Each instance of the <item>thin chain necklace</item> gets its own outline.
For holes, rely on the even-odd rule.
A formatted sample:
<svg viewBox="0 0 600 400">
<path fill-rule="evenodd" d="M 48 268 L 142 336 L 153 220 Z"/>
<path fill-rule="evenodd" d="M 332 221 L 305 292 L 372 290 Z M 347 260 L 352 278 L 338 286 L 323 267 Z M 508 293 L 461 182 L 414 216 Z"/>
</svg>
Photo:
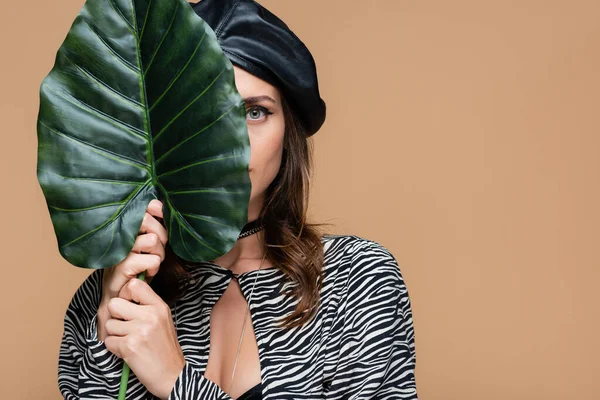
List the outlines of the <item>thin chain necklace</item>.
<svg viewBox="0 0 600 400">
<path fill-rule="evenodd" d="M 259 273 L 257 273 L 253 282 L 248 300 L 246 309 L 241 333 L 239 341 L 233 368 L 230 381 L 229 389 L 227 394 L 231 397 L 235 374 L 240 354 L 247 323 L 247 321 L 250 311 L 250 304 L 252 300 L 254 290 Z M 238 238 L 239 239 L 249 236 L 258 232 L 264 228 L 257 219 L 247 224 L 243 229 Z M 175 315 L 175 329 L 177 335 L 178 327 L 177 304 L 176 302 L 174 307 Z M 262 269 L 266 257 L 266 253 L 265 251 L 257 272 Z"/>
<path fill-rule="evenodd" d="M 257 273 L 254 280 L 250 293 L 247 304 L 244 320 L 236 354 L 236 356 L 232 372 L 228 393 L 231 398 L 232 394 L 232 389 L 236 370 L 240 354 L 247 323 L 248 318 L 250 311 L 250 304 L 252 301 L 253 293 L 256 283 L 259 274 Z M 266 252 L 265 252 L 261 261 L 258 271 L 260 271 L 263 265 L 266 258 Z"/>
</svg>

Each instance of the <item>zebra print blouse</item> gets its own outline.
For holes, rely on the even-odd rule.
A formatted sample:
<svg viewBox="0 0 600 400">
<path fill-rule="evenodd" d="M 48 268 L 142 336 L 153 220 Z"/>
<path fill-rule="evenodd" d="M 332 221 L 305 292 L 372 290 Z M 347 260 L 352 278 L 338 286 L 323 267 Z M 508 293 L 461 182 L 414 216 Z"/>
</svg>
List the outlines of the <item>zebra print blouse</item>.
<svg viewBox="0 0 600 400">
<path fill-rule="evenodd" d="M 246 272 L 237 276 L 242 291 L 247 300 L 255 275 L 259 274 L 250 307 L 261 362 L 262 394 L 264 399 L 280 400 L 319 399 L 417 399 L 414 371 L 416 359 L 411 308 L 407 290 L 395 259 L 382 245 L 354 236 L 324 236 L 323 240 L 325 261 L 321 303 L 316 318 L 301 328 L 283 329 L 278 326 L 279 319 L 295 310 L 296 300 L 280 293 L 289 283 L 282 272 L 274 268 Z M 96 270 L 84 281 L 75 294 L 66 312 L 58 365 L 58 386 L 65 399 L 117 399 L 123 361 L 107 350 L 103 341 L 98 341 L 96 313 L 101 295 L 102 270 Z M 212 263 L 204 263 L 192 272 L 193 279 L 182 288 L 184 295 L 171 310 L 186 363 L 171 392 L 169 400 L 231 400 L 229 396 L 214 383 L 202 376 L 208 360 L 210 311 L 227 287 L 234 274 L 229 270 Z M 157 399 L 140 383 L 132 372 L 129 379 L 127 399 Z"/>
</svg>

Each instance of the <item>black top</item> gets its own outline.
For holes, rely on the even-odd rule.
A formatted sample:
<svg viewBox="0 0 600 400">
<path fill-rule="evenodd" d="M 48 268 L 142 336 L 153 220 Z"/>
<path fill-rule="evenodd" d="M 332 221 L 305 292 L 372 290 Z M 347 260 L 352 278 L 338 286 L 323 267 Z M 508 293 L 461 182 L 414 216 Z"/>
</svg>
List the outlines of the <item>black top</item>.
<svg viewBox="0 0 600 400">
<path fill-rule="evenodd" d="M 262 383 L 260 383 L 255 386 L 247 391 L 238 398 L 238 400 L 261 400 L 262 398 Z"/>
</svg>

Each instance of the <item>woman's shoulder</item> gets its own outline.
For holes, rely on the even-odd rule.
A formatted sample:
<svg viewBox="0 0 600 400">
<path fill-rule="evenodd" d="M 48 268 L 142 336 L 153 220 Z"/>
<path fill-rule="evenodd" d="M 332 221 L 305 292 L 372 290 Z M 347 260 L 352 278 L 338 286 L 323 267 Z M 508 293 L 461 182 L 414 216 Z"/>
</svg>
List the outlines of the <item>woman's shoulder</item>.
<svg viewBox="0 0 600 400">
<path fill-rule="evenodd" d="M 376 282 L 385 286 L 404 287 L 404 283 L 400 269 L 396 259 L 390 251 L 380 243 L 354 235 L 325 235 L 322 239 L 324 250 L 324 267 L 325 279 L 333 279 L 338 282 L 343 281 L 347 285 L 371 282 Z"/>
<path fill-rule="evenodd" d="M 321 240 L 323 247 L 325 259 L 339 258 L 341 256 L 348 258 L 355 259 L 363 257 L 389 259 L 394 257 L 388 249 L 378 242 L 354 235 L 332 235 L 328 234 L 323 236 Z"/>
</svg>

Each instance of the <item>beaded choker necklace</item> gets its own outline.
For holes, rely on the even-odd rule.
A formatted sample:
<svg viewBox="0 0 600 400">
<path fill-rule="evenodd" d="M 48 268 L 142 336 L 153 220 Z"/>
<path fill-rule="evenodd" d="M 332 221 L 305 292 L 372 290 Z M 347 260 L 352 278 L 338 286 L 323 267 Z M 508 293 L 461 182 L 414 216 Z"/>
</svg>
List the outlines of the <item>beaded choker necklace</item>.
<svg viewBox="0 0 600 400">
<path fill-rule="evenodd" d="M 239 239 L 252 235 L 260 231 L 264 228 L 260 219 L 257 219 L 246 224 L 239 235 L 238 238 Z"/>
</svg>

